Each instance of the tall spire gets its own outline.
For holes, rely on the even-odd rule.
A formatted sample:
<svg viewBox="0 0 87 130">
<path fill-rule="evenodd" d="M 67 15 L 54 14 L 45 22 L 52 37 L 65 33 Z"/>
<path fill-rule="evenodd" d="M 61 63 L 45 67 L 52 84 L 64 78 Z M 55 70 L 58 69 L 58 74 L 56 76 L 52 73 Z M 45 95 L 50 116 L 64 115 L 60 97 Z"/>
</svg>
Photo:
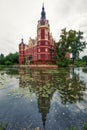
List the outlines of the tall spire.
<svg viewBox="0 0 87 130">
<path fill-rule="evenodd" d="M 41 20 L 45 20 L 46 18 L 46 14 L 44 10 L 45 10 L 44 5 L 44 4 L 43 2 L 42 9 L 41 16 Z"/>
<path fill-rule="evenodd" d="M 23 38 L 23 34 L 22 36 L 21 43 L 24 43 Z"/>
</svg>

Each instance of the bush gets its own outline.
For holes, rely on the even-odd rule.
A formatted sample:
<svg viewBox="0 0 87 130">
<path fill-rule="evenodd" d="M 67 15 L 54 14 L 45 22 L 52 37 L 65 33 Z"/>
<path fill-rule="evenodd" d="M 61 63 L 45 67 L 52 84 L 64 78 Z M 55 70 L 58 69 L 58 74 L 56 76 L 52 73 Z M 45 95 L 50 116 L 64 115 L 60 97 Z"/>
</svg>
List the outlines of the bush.
<svg viewBox="0 0 87 130">
<path fill-rule="evenodd" d="M 75 63 L 76 68 L 77 67 L 86 67 L 87 66 L 87 62 L 77 61 Z"/>
<path fill-rule="evenodd" d="M 57 61 L 58 68 L 59 67 L 67 67 L 69 64 L 69 60 L 65 60 L 64 62 L 60 62 L 59 60 L 59 62 Z"/>
<path fill-rule="evenodd" d="M 5 65 L 11 65 L 13 64 L 9 61 L 5 61 Z"/>
</svg>

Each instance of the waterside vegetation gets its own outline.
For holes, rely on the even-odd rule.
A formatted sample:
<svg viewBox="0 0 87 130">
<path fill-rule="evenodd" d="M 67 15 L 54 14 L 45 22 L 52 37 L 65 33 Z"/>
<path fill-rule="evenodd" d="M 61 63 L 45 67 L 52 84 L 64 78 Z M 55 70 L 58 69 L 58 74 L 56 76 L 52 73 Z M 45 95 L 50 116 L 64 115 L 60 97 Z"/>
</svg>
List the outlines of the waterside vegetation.
<svg viewBox="0 0 87 130">
<path fill-rule="evenodd" d="M 18 52 L 14 52 L 16 53 L 10 53 L 6 56 L 3 55 L 5 54 L 0 54 L 0 65 L 9 65 L 18 64 Z"/>
</svg>

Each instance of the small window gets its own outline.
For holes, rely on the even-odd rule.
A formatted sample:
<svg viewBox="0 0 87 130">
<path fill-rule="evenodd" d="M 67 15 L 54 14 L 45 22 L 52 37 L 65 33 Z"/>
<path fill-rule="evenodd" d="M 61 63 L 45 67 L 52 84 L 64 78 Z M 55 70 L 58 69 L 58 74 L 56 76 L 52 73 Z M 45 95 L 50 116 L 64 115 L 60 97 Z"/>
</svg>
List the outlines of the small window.
<svg viewBox="0 0 87 130">
<path fill-rule="evenodd" d="M 48 52 L 48 48 L 45 48 L 45 52 Z"/>
<path fill-rule="evenodd" d="M 40 48 L 39 47 L 38 52 L 40 52 Z"/>
<path fill-rule="evenodd" d="M 45 45 L 48 45 L 48 42 L 45 42 Z"/>
<path fill-rule="evenodd" d="M 41 59 L 41 56 L 42 55 L 38 54 L 38 59 Z"/>
</svg>

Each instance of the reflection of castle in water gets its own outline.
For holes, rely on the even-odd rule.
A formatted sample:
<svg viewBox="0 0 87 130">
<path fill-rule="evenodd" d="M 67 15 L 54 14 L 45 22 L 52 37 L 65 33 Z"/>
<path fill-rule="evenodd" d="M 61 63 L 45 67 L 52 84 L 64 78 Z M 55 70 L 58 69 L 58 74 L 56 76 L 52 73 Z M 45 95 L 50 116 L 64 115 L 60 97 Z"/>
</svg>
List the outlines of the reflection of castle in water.
<svg viewBox="0 0 87 130">
<path fill-rule="evenodd" d="M 38 100 L 38 105 L 39 111 L 42 115 L 43 126 L 45 127 L 45 125 L 47 113 L 49 113 L 50 105 L 50 97 L 39 97 Z"/>
<path fill-rule="evenodd" d="M 52 98 L 53 92 L 54 94 L 55 89 L 52 88 L 51 90 L 51 87 L 52 75 L 44 71 L 44 72 L 41 70 L 38 71 L 34 70 L 36 71 L 32 70 L 33 71 L 26 69 L 22 69 L 21 67 L 20 72 L 20 79 L 19 81 L 20 87 L 29 87 L 30 91 L 30 92 L 35 93 L 36 93 L 38 100 L 38 106 L 39 112 L 40 112 L 42 116 L 43 125 L 45 128 L 45 125 L 47 113 L 49 113 L 50 106 L 50 102 Z"/>
<path fill-rule="evenodd" d="M 87 90 L 86 89 L 86 86 L 83 81 L 80 81 L 79 74 L 78 76 L 75 72 L 68 70 L 67 71 L 61 70 L 57 72 L 56 71 L 52 72 L 45 71 L 41 70 L 35 71 L 37 70 L 33 70 L 20 68 L 20 82 L 19 80 L 20 87 L 28 87 L 31 93 L 36 93 L 38 100 L 38 104 L 39 112 L 40 112 L 42 116 L 43 126 L 45 126 L 46 119 L 47 113 L 49 113 L 51 99 L 56 90 L 56 92 L 60 93 L 61 103 L 65 104 L 70 103 L 76 103 L 77 101 L 81 102 L 79 101 L 83 100 L 83 91 Z"/>
</svg>

